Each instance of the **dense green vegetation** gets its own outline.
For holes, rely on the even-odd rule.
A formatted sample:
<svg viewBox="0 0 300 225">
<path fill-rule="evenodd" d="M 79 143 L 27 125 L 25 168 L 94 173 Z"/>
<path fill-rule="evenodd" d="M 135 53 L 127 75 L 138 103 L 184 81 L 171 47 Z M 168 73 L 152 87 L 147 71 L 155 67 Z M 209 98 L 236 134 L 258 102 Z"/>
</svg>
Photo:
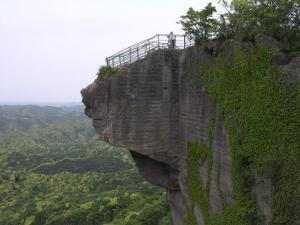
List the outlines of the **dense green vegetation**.
<svg viewBox="0 0 300 225">
<path fill-rule="evenodd" d="M 233 0 L 229 3 L 225 0 L 221 0 L 225 9 L 226 13 L 221 13 L 219 19 L 215 19 L 214 13 L 216 12 L 216 8 L 209 3 L 203 10 L 199 11 L 190 8 L 186 15 L 182 16 L 179 22 L 182 26 L 184 31 L 195 39 L 196 44 L 202 44 L 206 42 L 210 39 L 217 39 L 222 40 L 230 38 L 236 38 L 246 40 L 253 40 L 256 35 L 262 33 L 273 37 L 280 41 L 283 47 L 287 49 L 299 49 L 300 45 L 300 4 L 299 0 Z"/>
<path fill-rule="evenodd" d="M 149 184 L 139 175 L 129 153 L 121 149 L 114 148 L 104 143 L 97 141 L 95 133 L 90 121 L 83 115 L 81 107 L 63 108 L 28 106 L 0 106 L 0 225 L 119 225 L 169 225 L 170 220 L 164 192 L 160 189 Z"/>
<path fill-rule="evenodd" d="M 287 84 L 284 80 L 284 76 L 271 64 L 272 56 L 264 47 L 258 46 L 247 53 L 238 48 L 234 62 L 225 58 L 219 58 L 216 67 L 209 70 L 203 69 L 201 75 L 202 82 L 207 86 L 209 94 L 213 100 L 219 104 L 221 109 L 227 130 L 229 134 L 233 160 L 233 168 L 232 173 L 234 189 L 234 207 L 225 207 L 223 216 L 212 215 L 206 224 L 242 225 L 261 224 L 262 215 L 257 215 L 256 204 L 252 189 L 254 178 L 253 170 L 257 171 L 261 175 L 266 174 L 272 181 L 273 186 L 272 193 L 272 209 L 273 215 L 271 225 L 293 224 L 300 219 L 299 209 L 300 197 L 300 128 L 300 84 Z M 207 214 L 207 201 L 203 193 L 204 188 L 193 184 L 194 180 L 200 180 L 199 176 L 194 169 L 201 163 L 201 159 L 209 155 L 206 145 L 189 145 L 189 155 L 187 160 L 188 168 L 187 184 L 192 200 L 200 206 L 204 219 Z M 187 216 L 187 224 L 194 224 L 194 214 L 190 212 Z"/>
<path fill-rule="evenodd" d="M 261 224 L 264 220 L 263 215 L 258 215 L 257 204 L 253 193 L 254 173 L 258 173 L 259 178 L 265 176 L 270 177 L 273 187 L 271 193 L 272 220 L 270 224 L 274 225 L 293 224 L 300 219 L 300 156 L 299 152 L 300 144 L 300 84 L 287 84 L 284 80 L 284 76 L 272 64 L 272 54 L 262 46 L 257 46 L 248 52 L 238 49 L 234 59 L 230 57 L 218 56 L 216 65 L 212 69 L 202 68 L 201 76 L 190 77 L 196 85 L 199 81 L 206 86 L 210 96 L 220 107 L 230 139 L 233 161 L 232 175 L 234 188 L 234 206 L 228 207 L 224 202 L 224 211 L 222 216 L 209 214 L 210 206 L 208 200 L 209 187 L 210 179 L 207 184 L 202 184 L 198 171 L 199 166 L 207 159 L 211 169 L 211 156 L 210 143 L 188 143 L 187 172 L 187 189 L 193 205 L 186 215 L 186 224 L 191 225 L 197 224 L 193 208 L 198 207 L 201 211 L 205 224 L 218 225 L 240 225 Z M 279 47 L 284 51 L 294 51 L 300 49 L 300 0 L 233 0 L 229 3 L 225 0 L 221 0 L 227 12 L 221 14 L 219 19 L 215 18 L 216 8 L 209 3 L 202 11 L 197 11 L 192 8 L 179 21 L 186 33 L 195 39 L 197 45 L 201 45 L 205 47 L 210 40 L 221 42 L 227 39 L 232 38 L 239 42 L 256 40 L 256 45 L 260 45 L 256 35 L 264 34 L 279 40 Z M 211 128 L 208 135 L 211 137 Z"/>
</svg>

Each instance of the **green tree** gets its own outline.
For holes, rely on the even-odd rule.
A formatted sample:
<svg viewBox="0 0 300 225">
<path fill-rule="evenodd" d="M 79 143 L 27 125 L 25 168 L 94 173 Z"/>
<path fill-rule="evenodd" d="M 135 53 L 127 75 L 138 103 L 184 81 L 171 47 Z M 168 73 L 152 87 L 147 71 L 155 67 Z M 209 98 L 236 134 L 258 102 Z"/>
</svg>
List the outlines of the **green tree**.
<svg viewBox="0 0 300 225">
<path fill-rule="evenodd" d="M 229 5 L 226 0 L 222 0 L 223 4 L 227 10 L 227 13 L 223 14 L 221 17 L 219 33 L 222 36 L 227 36 L 240 35 L 243 37 L 250 37 L 250 38 L 259 33 L 263 33 L 272 36 L 285 43 L 291 43 L 299 42 L 300 36 L 300 0 L 233 0 Z"/>
<path fill-rule="evenodd" d="M 183 29 L 186 33 L 188 35 L 195 39 L 196 46 L 206 42 L 212 37 L 215 35 L 217 30 L 218 30 L 218 22 L 213 16 L 216 11 L 216 9 L 210 2 L 203 10 L 199 11 L 194 10 L 193 8 L 189 8 L 189 9 L 186 15 L 182 16 L 181 15 L 181 19 L 178 23 L 182 25 Z"/>
</svg>

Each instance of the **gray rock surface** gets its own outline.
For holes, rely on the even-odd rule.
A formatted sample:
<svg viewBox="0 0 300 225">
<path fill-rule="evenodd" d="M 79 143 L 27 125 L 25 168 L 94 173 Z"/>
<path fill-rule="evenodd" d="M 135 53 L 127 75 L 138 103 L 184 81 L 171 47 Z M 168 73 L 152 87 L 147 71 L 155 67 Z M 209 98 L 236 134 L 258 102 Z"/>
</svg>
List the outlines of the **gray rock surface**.
<svg viewBox="0 0 300 225">
<path fill-rule="evenodd" d="M 270 177 L 272 177 L 266 173 L 264 176 L 262 176 L 258 175 L 256 170 L 254 168 L 253 170 L 254 180 L 253 191 L 255 194 L 257 204 L 258 212 L 259 213 L 261 213 L 264 217 L 264 224 L 269 224 L 272 218 L 271 205 L 271 199 L 272 185 Z"/>
<path fill-rule="evenodd" d="M 203 224 L 203 218 L 199 209 L 192 204 L 188 196 L 185 185 L 187 146 L 188 141 L 203 143 L 208 143 L 208 134 L 211 118 L 215 116 L 214 136 L 212 141 L 213 159 L 211 171 L 205 161 L 199 168 L 199 174 L 203 184 L 207 184 L 210 179 L 210 188 L 209 199 L 212 212 L 222 214 L 224 203 L 230 207 L 233 203 L 231 170 L 232 162 L 227 133 L 222 118 L 215 105 L 210 99 L 204 86 L 192 83 L 201 72 L 200 68 L 214 62 L 214 56 L 201 48 L 193 47 L 182 51 L 171 49 L 159 50 L 152 53 L 145 58 L 121 69 L 118 74 L 101 78 L 82 90 L 83 102 L 86 107 L 85 113 L 93 120 L 93 124 L 100 138 L 115 146 L 124 147 L 130 151 L 141 174 L 152 183 L 166 188 L 174 225 L 183 225 L 187 208 L 194 210 L 199 224 Z M 290 64 L 286 65 L 284 69 L 289 72 L 291 79 L 297 80 L 299 76 L 299 58 L 295 58 Z M 263 182 L 256 181 L 254 190 L 258 198 L 268 195 L 269 191 L 268 179 Z M 268 205 L 270 201 L 261 201 L 260 206 L 268 220 L 270 219 Z M 235 43 L 230 39 L 226 45 L 221 46 L 221 52 Z"/>
<path fill-rule="evenodd" d="M 223 121 L 221 120 L 221 116 L 219 110 L 217 110 L 214 131 L 214 136 L 212 145 L 213 155 L 213 160 L 211 172 L 210 176 L 211 180 L 209 197 L 211 206 L 212 213 L 217 213 L 222 214 L 223 202 L 230 206 L 233 204 L 232 196 L 232 192 L 233 186 L 232 188 L 231 169 L 232 163 L 231 156 L 231 152 L 229 148 L 228 137 Z"/>
<path fill-rule="evenodd" d="M 198 206 L 195 206 L 194 209 L 194 214 L 196 218 L 198 225 L 205 225 L 204 221 L 201 214 L 200 210 Z"/>
<path fill-rule="evenodd" d="M 287 75 L 286 77 L 288 82 L 292 83 L 295 82 L 299 82 L 300 80 L 300 56 L 292 58 L 289 64 L 280 67 L 280 69 Z"/>
<path fill-rule="evenodd" d="M 200 74 L 200 63 L 207 65 L 213 61 L 213 57 L 200 48 L 190 48 L 184 51 L 168 50 L 161 50 L 153 53 L 143 60 L 137 62 L 123 69 L 116 75 L 102 78 L 97 80 L 82 91 L 83 101 L 86 106 L 86 114 L 93 119 L 93 124 L 98 133 L 100 138 L 116 146 L 126 147 L 132 154 L 140 173 L 151 183 L 165 187 L 168 191 L 168 197 L 172 214 L 174 225 L 182 225 L 184 221 L 186 208 L 189 203 L 188 195 L 184 189 L 186 166 L 187 142 L 192 141 L 203 143 L 207 142 L 209 125 L 215 106 L 210 100 L 204 87 L 192 85 L 192 76 Z M 222 212 L 221 195 L 231 195 L 231 189 L 231 177 L 227 174 L 230 170 L 231 162 L 226 161 L 231 157 L 227 155 L 229 150 L 226 132 L 220 117 L 215 128 L 217 134 L 214 143 L 215 148 L 214 155 L 216 166 L 212 169 L 214 185 L 213 189 L 217 190 L 218 196 L 211 192 L 211 205 L 218 205 L 216 212 Z M 216 180 L 220 168 L 225 169 L 220 173 L 225 175 L 220 182 Z M 198 208 L 197 215 L 199 221 L 202 216 Z M 222 187 L 217 187 L 219 182 Z M 218 190 L 223 190 L 220 194 Z"/>
<path fill-rule="evenodd" d="M 262 44 L 268 48 L 271 52 L 280 52 L 281 50 L 279 46 L 279 41 L 278 41 L 274 38 L 270 36 L 260 33 L 255 36 L 255 40 L 257 44 L 258 43 Z"/>
</svg>

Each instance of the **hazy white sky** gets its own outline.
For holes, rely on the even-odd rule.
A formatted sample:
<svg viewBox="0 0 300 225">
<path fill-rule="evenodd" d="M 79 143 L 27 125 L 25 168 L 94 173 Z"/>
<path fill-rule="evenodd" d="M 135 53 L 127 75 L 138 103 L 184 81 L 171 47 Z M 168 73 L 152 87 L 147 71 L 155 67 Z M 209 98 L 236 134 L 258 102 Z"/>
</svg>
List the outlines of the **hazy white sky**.
<svg viewBox="0 0 300 225">
<path fill-rule="evenodd" d="M 190 6 L 200 10 L 209 2 L 217 3 L 217 0 L 98 0 L 0 0 L 0 102 L 62 102 L 81 101 L 80 90 L 94 80 L 99 67 L 105 63 L 104 58 L 130 45 L 148 38 L 158 33 L 167 33 L 171 31 L 178 33 L 183 33 L 176 21 L 178 21 L 181 15 L 185 14 Z"/>
</svg>

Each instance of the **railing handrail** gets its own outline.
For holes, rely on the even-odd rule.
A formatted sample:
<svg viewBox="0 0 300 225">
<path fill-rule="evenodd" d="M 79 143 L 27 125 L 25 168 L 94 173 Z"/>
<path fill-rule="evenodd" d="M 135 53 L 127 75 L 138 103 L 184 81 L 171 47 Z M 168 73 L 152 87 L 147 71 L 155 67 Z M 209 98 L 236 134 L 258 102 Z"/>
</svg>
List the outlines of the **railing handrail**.
<svg viewBox="0 0 300 225">
<path fill-rule="evenodd" d="M 141 41 L 126 48 L 125 48 L 122 50 L 114 54 L 115 55 L 116 55 L 134 46 L 138 46 L 140 44 L 148 41 L 149 40 L 153 39 L 159 35 L 160 34 L 157 34 L 152 37 L 145 40 Z"/>
<path fill-rule="evenodd" d="M 106 62 L 108 66 L 115 67 L 119 67 L 125 64 L 130 64 L 138 60 L 143 58 L 150 52 L 159 49 L 169 48 L 170 43 L 168 38 L 167 40 L 169 34 L 156 34 L 154 36 L 142 41 L 128 47 L 118 52 L 111 56 L 106 58 Z M 177 45 L 172 47 L 179 49 L 183 49 L 190 46 L 194 44 L 194 41 L 188 36 L 184 34 L 172 34 L 175 38 Z M 178 39 L 183 38 L 183 41 Z"/>
<path fill-rule="evenodd" d="M 140 45 L 140 44 L 148 41 L 155 38 L 156 37 L 161 36 L 165 36 L 165 37 L 169 35 L 170 34 L 157 34 L 152 37 L 137 43 L 126 48 L 118 52 L 111 56 L 117 55 L 128 49 L 133 47 L 136 46 Z M 179 37 L 183 37 L 188 35 L 172 34 L 177 37 L 177 36 Z M 111 57 L 106 57 L 108 58 L 112 57 L 110 56 Z"/>
</svg>

